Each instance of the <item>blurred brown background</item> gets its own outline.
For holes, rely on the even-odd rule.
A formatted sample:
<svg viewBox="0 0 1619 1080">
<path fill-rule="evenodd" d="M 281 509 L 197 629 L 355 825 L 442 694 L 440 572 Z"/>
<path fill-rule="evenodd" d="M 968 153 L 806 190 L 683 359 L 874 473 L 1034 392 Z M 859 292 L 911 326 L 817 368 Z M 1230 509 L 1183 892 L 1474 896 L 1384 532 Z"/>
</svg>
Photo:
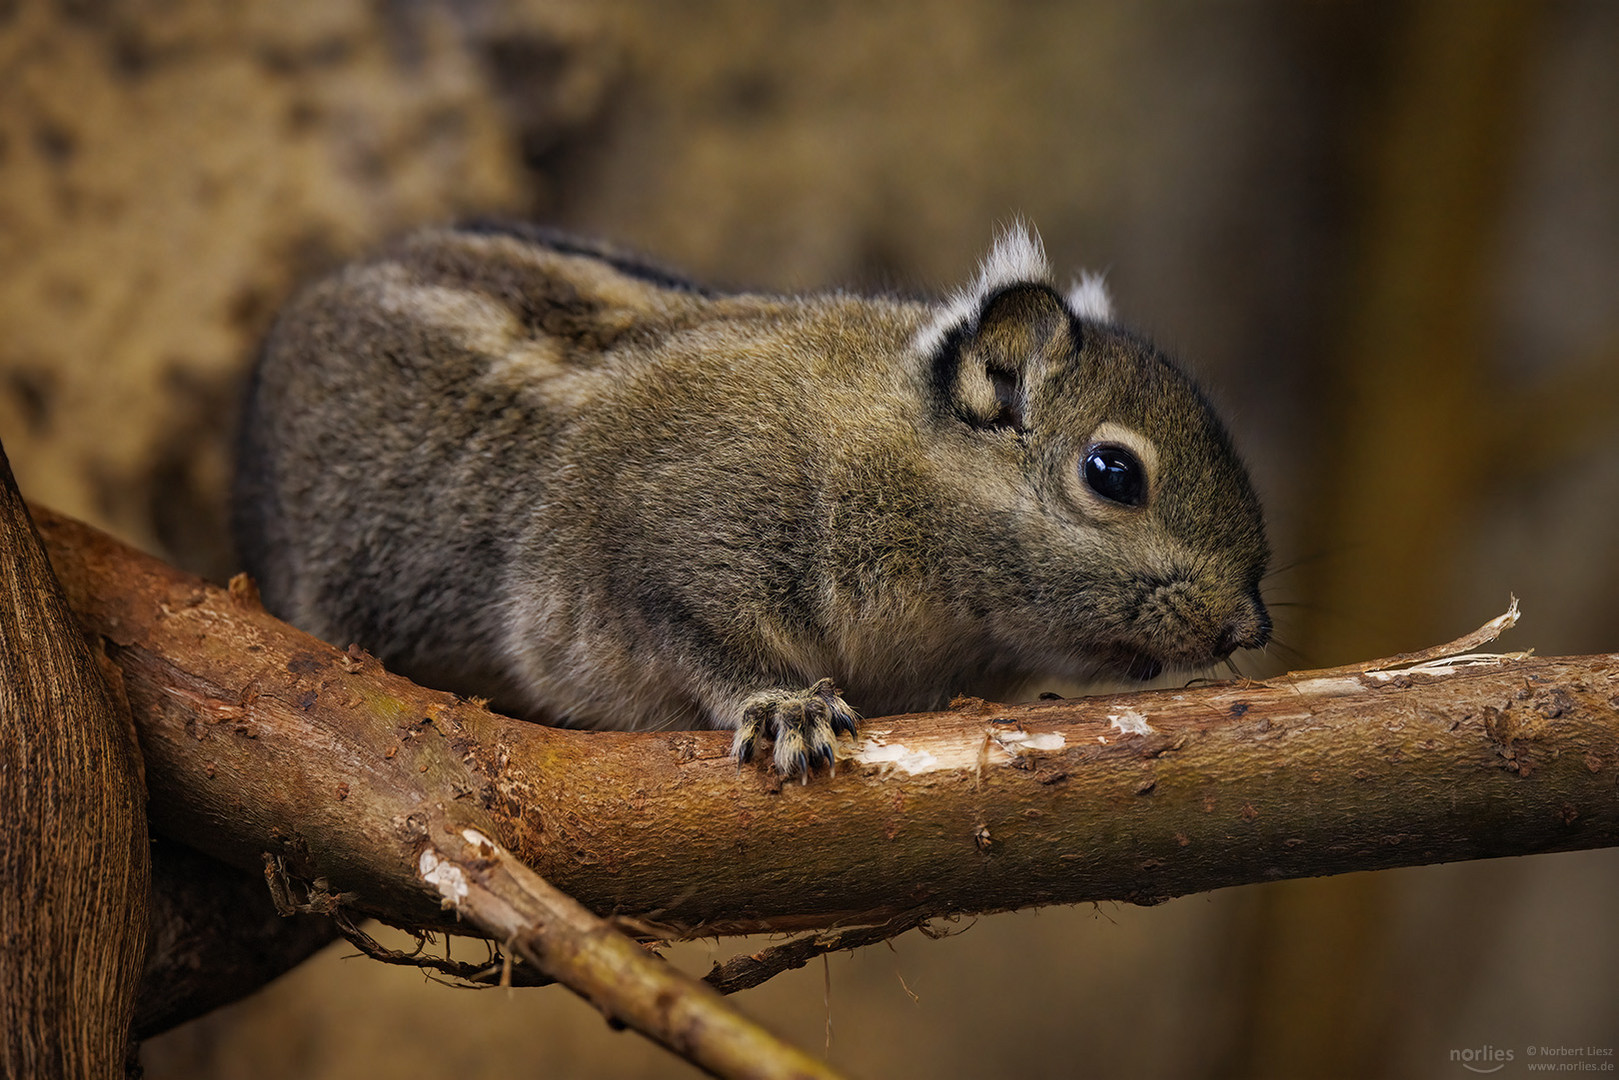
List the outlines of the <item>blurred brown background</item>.
<svg viewBox="0 0 1619 1080">
<path fill-rule="evenodd" d="M 1504 645 L 1567 653 L 1619 650 L 1619 4 L 1606 3 L 967 3 L 321 0 L 225 5 L 193 0 L 0 0 L 0 431 L 25 492 L 217 579 L 233 569 L 222 526 L 232 412 L 254 343 L 295 284 L 405 227 L 490 211 L 531 216 L 636 246 L 703 279 L 783 290 L 835 285 L 941 291 L 966 276 L 998 224 L 1022 213 L 1040 228 L 1057 267 L 1106 269 L 1123 316 L 1184 357 L 1222 402 L 1268 504 L 1279 569 L 1268 585 L 1284 647 L 1243 663 L 1251 673 L 1386 654 L 1454 637 L 1522 598 L 1526 620 Z M 863 1076 L 1417 1077 L 1463 1075 L 1451 1049 L 1514 1048 L 1521 1073 L 1527 1044 L 1619 1045 L 1619 852 L 1606 851 L 1225 890 L 1144 910 L 1111 906 L 988 917 L 943 942 L 915 935 L 776 979 L 741 1004 L 805 1045 L 831 1045 L 832 1060 Z M 455 992 L 336 948 L 247 1001 L 149 1043 L 144 1058 L 153 1077 L 687 1076 L 692 1071 L 556 990 Z M 694 971 L 748 942 L 677 949 Z"/>
</svg>

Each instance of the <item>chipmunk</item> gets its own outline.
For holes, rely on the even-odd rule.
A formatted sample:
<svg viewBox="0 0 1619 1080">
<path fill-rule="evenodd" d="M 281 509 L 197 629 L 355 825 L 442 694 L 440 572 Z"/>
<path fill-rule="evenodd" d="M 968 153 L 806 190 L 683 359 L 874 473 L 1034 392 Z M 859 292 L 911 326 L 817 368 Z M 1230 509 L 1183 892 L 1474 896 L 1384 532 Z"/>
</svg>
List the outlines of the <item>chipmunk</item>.
<svg viewBox="0 0 1619 1080">
<path fill-rule="evenodd" d="M 836 740 L 865 716 L 938 708 L 962 690 L 997 697 L 1037 677 L 1157 676 L 1164 668 L 1201 669 L 1267 641 L 1271 624 L 1258 590 L 1269 557 L 1260 503 L 1221 423 L 1190 379 L 1145 340 L 1116 326 L 1099 279 L 1057 287 L 1037 236 L 1020 225 L 1002 234 L 970 283 L 940 303 L 836 293 L 795 297 L 715 293 L 612 249 L 535 227 L 486 225 L 421 231 L 313 286 L 279 315 L 254 374 L 241 436 L 233 515 L 240 552 L 270 611 L 339 646 L 356 642 L 417 682 L 490 699 L 495 708 L 548 723 L 595 728 L 734 728 L 734 755 L 745 762 L 768 739 L 780 774 L 796 778 L 833 763 Z"/>
</svg>

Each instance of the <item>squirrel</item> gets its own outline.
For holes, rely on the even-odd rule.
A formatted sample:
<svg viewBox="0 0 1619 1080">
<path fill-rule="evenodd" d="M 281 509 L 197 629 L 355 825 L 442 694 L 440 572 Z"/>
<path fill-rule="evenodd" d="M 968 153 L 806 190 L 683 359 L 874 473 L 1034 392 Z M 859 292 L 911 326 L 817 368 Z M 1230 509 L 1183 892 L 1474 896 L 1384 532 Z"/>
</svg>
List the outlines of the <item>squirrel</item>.
<svg viewBox="0 0 1619 1080">
<path fill-rule="evenodd" d="M 418 232 L 312 286 L 279 314 L 253 373 L 240 436 L 232 515 L 239 551 L 269 611 L 340 647 L 356 642 L 416 682 L 488 700 L 509 714 L 579 728 L 734 728 L 733 754 L 745 762 L 768 740 L 781 776 L 808 778 L 865 716 L 942 708 L 958 691 L 999 697 L 1037 678 L 1156 677 L 1165 669 L 1202 669 L 1267 642 L 1271 623 L 1258 589 L 1269 559 L 1261 506 L 1223 426 L 1193 381 L 1143 338 L 1118 327 L 1099 278 L 1057 286 L 1037 234 L 1019 224 L 1003 232 L 969 284 L 937 303 L 846 294 L 790 296 L 714 292 L 623 252 L 532 225 L 478 224 Z"/>
</svg>

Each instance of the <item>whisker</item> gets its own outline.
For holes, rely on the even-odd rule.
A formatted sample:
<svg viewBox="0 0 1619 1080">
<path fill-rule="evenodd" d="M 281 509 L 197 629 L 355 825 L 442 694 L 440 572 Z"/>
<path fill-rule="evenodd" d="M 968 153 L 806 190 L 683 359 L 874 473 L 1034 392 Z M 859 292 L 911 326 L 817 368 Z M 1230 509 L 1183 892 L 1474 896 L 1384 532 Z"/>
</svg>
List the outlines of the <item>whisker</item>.
<svg viewBox="0 0 1619 1080">
<path fill-rule="evenodd" d="M 1273 637 L 1264 650 L 1267 654 L 1273 649 L 1284 659 L 1290 662 L 1303 662 L 1307 659 L 1302 651 L 1280 640 Z"/>
<path fill-rule="evenodd" d="M 1346 547 L 1341 547 L 1321 550 L 1314 553 L 1297 557 L 1288 562 L 1270 568 L 1262 579 L 1267 581 L 1274 577 L 1328 560 L 1340 558 L 1351 553 L 1358 547 L 1364 547 L 1364 545 L 1353 545 Z"/>
</svg>

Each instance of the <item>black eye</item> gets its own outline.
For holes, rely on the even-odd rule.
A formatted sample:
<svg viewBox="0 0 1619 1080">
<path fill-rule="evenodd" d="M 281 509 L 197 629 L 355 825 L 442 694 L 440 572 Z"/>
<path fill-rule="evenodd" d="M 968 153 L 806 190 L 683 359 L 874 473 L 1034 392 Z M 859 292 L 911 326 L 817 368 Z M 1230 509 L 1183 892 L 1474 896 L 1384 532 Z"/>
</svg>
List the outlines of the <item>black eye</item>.
<svg viewBox="0 0 1619 1080">
<path fill-rule="evenodd" d="M 1146 498 L 1146 479 L 1144 469 L 1135 455 L 1123 447 L 1109 444 L 1093 446 L 1083 458 L 1081 469 L 1086 485 L 1102 498 L 1127 506 L 1142 506 Z"/>
</svg>

